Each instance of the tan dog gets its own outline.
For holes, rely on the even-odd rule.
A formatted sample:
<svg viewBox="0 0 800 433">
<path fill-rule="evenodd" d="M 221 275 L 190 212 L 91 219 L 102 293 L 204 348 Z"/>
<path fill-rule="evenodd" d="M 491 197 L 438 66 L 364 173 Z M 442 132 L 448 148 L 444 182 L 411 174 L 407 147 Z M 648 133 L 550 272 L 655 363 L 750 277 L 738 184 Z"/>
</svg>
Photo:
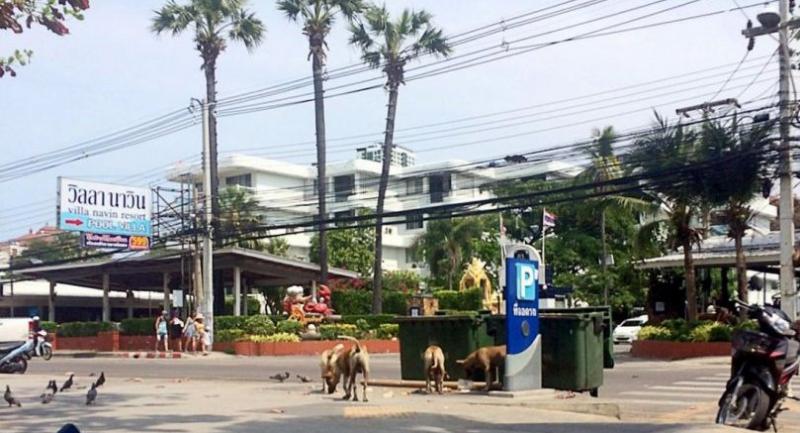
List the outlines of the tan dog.
<svg viewBox="0 0 800 433">
<path fill-rule="evenodd" d="M 506 354 L 506 345 L 501 346 L 490 346 L 481 348 L 473 352 L 464 360 L 456 360 L 457 363 L 462 365 L 467 376 L 469 379 L 476 372 L 483 371 L 485 375 L 486 385 L 486 391 L 488 392 L 494 382 L 493 377 L 494 371 L 504 365 Z"/>
<path fill-rule="evenodd" d="M 328 393 L 334 393 L 338 382 L 338 377 L 334 382 L 334 375 L 336 371 L 336 361 L 340 355 L 341 351 L 345 348 L 343 344 L 339 343 L 332 348 L 323 351 L 320 357 L 320 366 L 322 382 L 322 393 L 326 393 L 326 384 L 328 389 Z"/>
<path fill-rule="evenodd" d="M 447 375 L 445 368 L 445 359 L 443 351 L 439 346 L 432 345 L 427 348 L 423 354 L 424 366 L 424 370 L 426 374 L 426 392 L 430 393 L 434 392 L 431 385 L 432 380 L 438 394 L 443 394 L 443 383 Z"/>
<path fill-rule="evenodd" d="M 337 381 L 339 375 L 343 376 L 345 381 L 344 385 L 345 395 L 342 399 L 347 400 L 352 396 L 353 401 L 358 401 L 356 385 L 356 377 L 360 372 L 363 377 L 362 387 L 363 401 L 368 402 L 366 391 L 368 385 L 369 369 L 369 355 L 365 347 L 363 347 L 357 339 L 349 336 L 339 336 L 339 338 L 352 341 L 355 344 L 342 352 L 336 361 L 337 371 L 334 373 L 337 377 Z"/>
</svg>

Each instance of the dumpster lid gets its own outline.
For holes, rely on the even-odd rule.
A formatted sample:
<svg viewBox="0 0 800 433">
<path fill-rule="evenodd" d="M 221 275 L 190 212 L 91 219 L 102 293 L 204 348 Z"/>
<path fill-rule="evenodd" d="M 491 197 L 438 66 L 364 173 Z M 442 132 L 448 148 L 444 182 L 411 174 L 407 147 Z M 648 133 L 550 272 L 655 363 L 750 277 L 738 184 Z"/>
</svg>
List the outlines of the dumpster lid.
<svg viewBox="0 0 800 433">
<path fill-rule="evenodd" d="M 401 316 L 395 317 L 393 321 L 397 323 L 420 322 L 431 322 L 454 321 L 474 321 L 482 318 L 481 316 L 461 315 L 439 315 L 435 316 Z"/>
</svg>

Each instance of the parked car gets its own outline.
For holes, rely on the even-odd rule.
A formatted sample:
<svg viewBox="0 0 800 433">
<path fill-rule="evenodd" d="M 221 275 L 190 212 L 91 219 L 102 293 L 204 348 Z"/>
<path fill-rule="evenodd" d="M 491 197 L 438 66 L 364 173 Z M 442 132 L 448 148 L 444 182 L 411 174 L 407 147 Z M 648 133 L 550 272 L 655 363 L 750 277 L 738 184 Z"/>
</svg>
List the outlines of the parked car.
<svg viewBox="0 0 800 433">
<path fill-rule="evenodd" d="M 23 342 L 28 339 L 31 331 L 31 318 L 0 318 L 0 343 L 19 342 Z"/>
<path fill-rule="evenodd" d="M 649 318 L 645 315 L 640 316 L 627 319 L 620 323 L 614 330 L 612 335 L 614 343 L 631 343 L 636 340 L 641 329 L 647 322 Z"/>
</svg>

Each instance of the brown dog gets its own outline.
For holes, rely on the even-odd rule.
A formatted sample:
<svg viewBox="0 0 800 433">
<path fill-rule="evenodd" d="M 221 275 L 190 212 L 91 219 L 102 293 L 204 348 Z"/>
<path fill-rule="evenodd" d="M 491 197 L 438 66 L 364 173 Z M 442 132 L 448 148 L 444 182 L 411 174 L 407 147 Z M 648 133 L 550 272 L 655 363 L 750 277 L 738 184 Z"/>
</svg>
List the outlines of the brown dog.
<svg viewBox="0 0 800 433">
<path fill-rule="evenodd" d="M 366 391 L 368 385 L 369 369 L 369 355 L 365 347 L 363 347 L 357 339 L 349 336 L 339 336 L 339 338 L 352 341 L 355 344 L 342 352 L 336 361 L 337 370 L 334 374 L 337 381 L 340 374 L 345 380 L 344 385 L 345 395 L 342 399 L 347 400 L 352 396 L 353 401 L 358 401 L 356 385 L 356 377 L 360 372 L 363 376 L 362 389 L 363 401 L 368 402 Z"/>
<path fill-rule="evenodd" d="M 432 380 L 438 394 L 443 394 L 443 383 L 447 375 L 445 368 L 445 359 L 443 351 L 439 346 L 432 345 L 427 348 L 423 354 L 424 366 L 424 370 L 426 374 L 426 392 L 430 393 L 434 392 L 431 385 Z"/>
<path fill-rule="evenodd" d="M 334 382 L 334 375 L 336 371 L 336 361 L 340 355 L 341 352 L 344 348 L 343 344 L 339 343 L 334 346 L 333 348 L 323 351 L 320 357 L 320 366 L 322 382 L 322 393 L 326 393 L 326 384 L 328 388 L 328 393 L 333 393 L 338 383 L 338 377 Z"/>
<path fill-rule="evenodd" d="M 457 360 L 456 362 L 463 366 L 466 375 L 469 379 L 476 372 L 483 371 L 485 375 L 487 393 L 491 389 L 491 385 L 494 383 L 493 376 L 494 371 L 504 365 L 506 354 L 506 345 L 502 346 L 490 346 L 481 348 L 473 352 L 463 360 Z"/>
</svg>

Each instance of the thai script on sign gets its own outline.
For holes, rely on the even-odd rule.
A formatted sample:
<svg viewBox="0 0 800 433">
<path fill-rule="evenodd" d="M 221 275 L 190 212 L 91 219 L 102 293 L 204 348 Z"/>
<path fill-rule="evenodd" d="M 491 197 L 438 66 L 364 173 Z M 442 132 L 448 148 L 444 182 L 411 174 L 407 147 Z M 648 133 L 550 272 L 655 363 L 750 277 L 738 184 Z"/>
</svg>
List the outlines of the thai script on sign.
<svg viewBox="0 0 800 433">
<path fill-rule="evenodd" d="M 115 191 L 81 187 L 73 183 L 67 183 L 67 202 L 71 204 L 75 204 L 99 206 L 117 208 L 146 210 L 147 205 L 147 197 L 143 194 L 138 194 L 132 191 L 116 192 Z"/>
<path fill-rule="evenodd" d="M 537 317 L 537 308 L 531 307 L 520 307 L 516 302 L 513 306 L 512 311 L 514 316 L 523 317 Z"/>
</svg>

